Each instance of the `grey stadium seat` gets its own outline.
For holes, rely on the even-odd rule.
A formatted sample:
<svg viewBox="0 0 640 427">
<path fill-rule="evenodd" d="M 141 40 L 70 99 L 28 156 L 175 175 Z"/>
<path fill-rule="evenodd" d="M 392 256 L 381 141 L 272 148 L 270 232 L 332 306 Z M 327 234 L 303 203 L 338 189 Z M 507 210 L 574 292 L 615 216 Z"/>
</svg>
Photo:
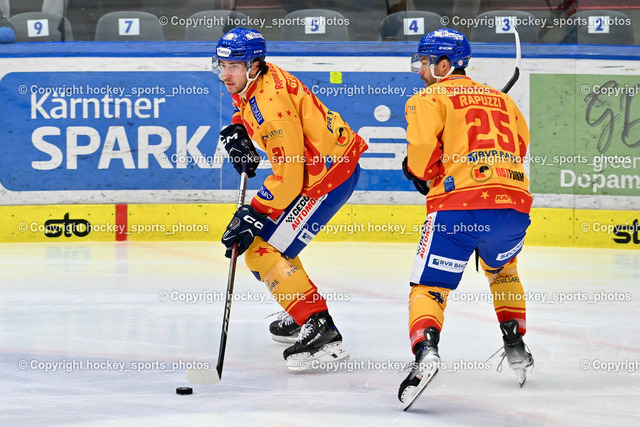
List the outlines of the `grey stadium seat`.
<svg viewBox="0 0 640 427">
<path fill-rule="evenodd" d="M 43 0 L 42 5 L 42 12 L 59 14 L 65 16 L 69 0 Z"/>
<path fill-rule="evenodd" d="M 185 40 L 196 41 L 217 41 L 228 31 L 237 26 L 227 20 L 247 19 L 246 15 L 235 11 L 227 10 L 208 10 L 195 13 L 189 19 L 196 20 L 203 20 L 202 24 L 187 27 L 185 36 Z"/>
<path fill-rule="evenodd" d="M 348 27 L 346 18 L 341 14 L 335 11 L 324 9 L 306 9 L 294 11 L 285 16 L 285 22 L 293 22 L 293 25 L 284 25 L 281 29 L 281 35 L 280 39 L 286 41 L 349 41 L 349 36 Z"/>
<path fill-rule="evenodd" d="M 496 25 L 496 17 L 514 17 L 517 23 L 519 20 L 521 24 L 516 27 L 521 42 L 526 43 L 532 43 L 539 42 L 539 33 L 540 29 L 538 25 L 535 25 L 535 16 L 528 12 L 513 10 L 495 10 L 482 13 L 476 17 L 476 22 L 487 22 L 487 25 L 480 25 L 471 29 L 470 36 L 470 41 L 477 42 L 512 43 L 514 39 L 514 34 L 500 31 L 503 28 L 508 28 L 509 23 L 502 26 Z"/>
<path fill-rule="evenodd" d="M 57 42 L 64 41 L 73 41 L 73 34 L 71 25 L 69 21 L 61 15 L 39 12 L 28 12 L 15 15 L 9 19 L 15 30 L 16 36 L 16 42 L 48 42 L 53 41 Z"/>
<path fill-rule="evenodd" d="M 4 16 L 4 17 L 8 19 L 10 16 L 10 4 L 9 0 L 0 0 L 0 10 Z"/>
<path fill-rule="evenodd" d="M 159 21 L 158 17 L 148 12 L 134 11 L 118 11 L 105 14 L 99 20 L 97 24 L 95 38 L 96 41 L 164 41 L 164 36 L 163 28 Z"/>
<path fill-rule="evenodd" d="M 605 10 L 590 10 L 588 11 L 581 11 L 569 17 L 572 21 L 573 25 L 567 26 L 565 32 L 565 37 L 562 43 L 567 43 L 617 45 L 633 45 L 633 29 L 630 18 L 623 13 L 617 11 Z"/>
<path fill-rule="evenodd" d="M 404 12 L 395 12 L 385 17 L 381 24 L 379 31 L 380 40 L 385 41 L 418 41 L 426 34 L 430 32 L 443 27 L 440 15 L 431 12 L 423 11 L 408 11 Z"/>
</svg>

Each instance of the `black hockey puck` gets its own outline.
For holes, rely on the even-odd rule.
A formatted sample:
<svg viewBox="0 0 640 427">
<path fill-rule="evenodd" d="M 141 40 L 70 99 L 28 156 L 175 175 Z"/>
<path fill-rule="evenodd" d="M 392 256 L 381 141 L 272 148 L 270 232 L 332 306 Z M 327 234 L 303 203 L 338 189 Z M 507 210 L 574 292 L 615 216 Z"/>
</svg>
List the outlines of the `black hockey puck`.
<svg viewBox="0 0 640 427">
<path fill-rule="evenodd" d="M 193 389 L 190 387 L 177 387 L 176 390 L 176 394 L 181 395 L 189 395 L 193 394 Z"/>
</svg>

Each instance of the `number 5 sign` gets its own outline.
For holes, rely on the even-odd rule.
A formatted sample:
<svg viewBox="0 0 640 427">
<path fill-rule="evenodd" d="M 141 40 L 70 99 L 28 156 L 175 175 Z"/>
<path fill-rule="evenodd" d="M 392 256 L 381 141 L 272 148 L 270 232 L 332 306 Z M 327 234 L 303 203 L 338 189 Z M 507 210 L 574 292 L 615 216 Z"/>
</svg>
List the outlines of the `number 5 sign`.
<svg viewBox="0 0 640 427">
<path fill-rule="evenodd" d="M 305 17 L 305 34 L 326 34 L 325 17 Z"/>
</svg>

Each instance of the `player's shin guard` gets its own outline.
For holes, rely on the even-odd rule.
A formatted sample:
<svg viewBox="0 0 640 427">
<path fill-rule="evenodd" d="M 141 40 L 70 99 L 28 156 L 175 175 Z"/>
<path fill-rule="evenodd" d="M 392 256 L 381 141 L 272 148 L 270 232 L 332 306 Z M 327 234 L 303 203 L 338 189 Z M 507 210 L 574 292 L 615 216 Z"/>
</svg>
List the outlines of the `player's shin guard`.
<svg viewBox="0 0 640 427">
<path fill-rule="evenodd" d="M 318 292 L 317 288 L 309 279 L 298 258 L 291 260 L 284 258 L 280 252 L 262 239 L 258 237 L 247 251 L 245 257 L 247 265 L 260 280 L 264 281 L 274 298 L 294 319 L 298 325 L 303 325 L 312 314 L 327 311 L 326 301 Z"/>
<path fill-rule="evenodd" d="M 490 284 L 490 288 L 493 295 L 493 302 L 495 311 L 499 322 L 501 323 L 513 320 L 517 321 L 519 328 L 519 333 L 523 336 L 526 332 L 526 306 L 524 290 L 517 272 L 517 258 L 514 258 L 502 267 L 497 269 L 491 268 L 481 260 L 481 265 Z"/>
<path fill-rule="evenodd" d="M 409 326 L 411 345 L 412 350 L 415 355 L 416 346 L 419 342 L 425 339 L 424 332 L 426 328 L 433 327 L 439 332 L 442 328 L 444 320 L 444 311 L 446 307 L 448 293 L 452 290 L 433 286 L 415 285 L 411 287 L 409 306 Z"/>
</svg>

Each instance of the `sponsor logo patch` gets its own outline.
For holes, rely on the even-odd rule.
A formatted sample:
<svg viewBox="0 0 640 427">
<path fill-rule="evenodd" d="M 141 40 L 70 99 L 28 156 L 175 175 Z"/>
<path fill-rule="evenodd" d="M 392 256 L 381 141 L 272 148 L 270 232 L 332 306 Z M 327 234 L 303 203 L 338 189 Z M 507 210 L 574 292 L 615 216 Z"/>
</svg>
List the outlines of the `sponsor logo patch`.
<svg viewBox="0 0 640 427">
<path fill-rule="evenodd" d="M 467 264 L 467 262 L 434 255 L 430 255 L 428 266 L 440 270 L 455 273 L 459 273 L 463 272 Z"/>
<path fill-rule="evenodd" d="M 508 260 L 512 258 L 519 252 L 522 247 L 524 243 L 524 237 L 515 247 L 508 251 L 507 252 L 498 254 L 496 258 L 497 261 L 501 261 Z"/>
<path fill-rule="evenodd" d="M 513 204 L 513 203 L 509 195 L 504 194 L 502 195 L 496 195 L 495 199 L 495 203 L 498 204 Z"/>
<path fill-rule="evenodd" d="M 220 57 L 228 58 L 231 54 L 231 50 L 228 48 L 222 47 L 218 47 L 217 50 L 217 56 Z"/>
<path fill-rule="evenodd" d="M 314 211 L 317 206 L 326 196 L 326 195 L 318 199 L 306 196 L 302 196 L 298 202 L 289 213 L 285 218 L 285 222 L 291 223 L 293 230 L 296 230 L 299 226 L 304 224 L 309 217 Z"/>
<path fill-rule="evenodd" d="M 259 190 L 257 194 L 257 196 L 265 200 L 273 200 L 274 198 L 273 194 L 263 185 Z"/>
<path fill-rule="evenodd" d="M 315 236 L 315 235 L 311 233 L 306 229 L 301 232 L 301 234 L 297 238 L 306 244 L 309 244 Z"/>
<path fill-rule="evenodd" d="M 471 177 L 474 181 L 479 182 L 484 182 L 490 179 L 493 175 L 493 171 L 489 165 L 484 164 L 480 164 L 473 167 L 471 171 Z"/>
<path fill-rule="evenodd" d="M 264 118 L 259 108 L 256 100 L 253 96 L 249 101 L 249 103 L 251 107 L 252 112 L 258 124 L 263 124 L 264 122 Z"/>
</svg>

